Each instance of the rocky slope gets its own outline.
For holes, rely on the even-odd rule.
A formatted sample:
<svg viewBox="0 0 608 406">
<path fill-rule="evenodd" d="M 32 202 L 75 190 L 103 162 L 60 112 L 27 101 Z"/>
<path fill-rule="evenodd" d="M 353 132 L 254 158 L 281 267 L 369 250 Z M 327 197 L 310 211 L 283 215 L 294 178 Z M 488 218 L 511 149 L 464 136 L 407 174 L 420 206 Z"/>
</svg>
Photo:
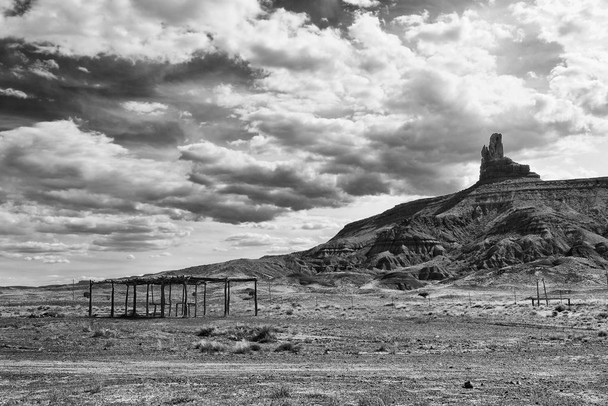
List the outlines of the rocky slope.
<svg viewBox="0 0 608 406">
<path fill-rule="evenodd" d="M 488 148 L 484 146 L 479 182 L 467 189 L 454 194 L 404 203 L 378 215 L 349 224 L 329 241 L 308 251 L 279 257 L 269 257 L 248 263 L 250 272 L 263 276 L 264 272 L 253 271 L 257 263 L 264 269 L 272 269 L 272 276 L 290 275 L 309 282 L 340 275 L 359 275 L 359 285 L 375 278 L 379 285 L 402 289 L 417 288 L 433 281 L 458 280 L 480 273 L 517 271 L 533 275 L 538 271 L 554 269 L 567 271 L 582 268 L 599 270 L 608 268 L 608 178 L 543 181 L 525 165 L 518 164 L 503 155 L 502 135 L 493 134 Z M 207 267 L 207 273 L 227 268 L 225 263 Z"/>
</svg>

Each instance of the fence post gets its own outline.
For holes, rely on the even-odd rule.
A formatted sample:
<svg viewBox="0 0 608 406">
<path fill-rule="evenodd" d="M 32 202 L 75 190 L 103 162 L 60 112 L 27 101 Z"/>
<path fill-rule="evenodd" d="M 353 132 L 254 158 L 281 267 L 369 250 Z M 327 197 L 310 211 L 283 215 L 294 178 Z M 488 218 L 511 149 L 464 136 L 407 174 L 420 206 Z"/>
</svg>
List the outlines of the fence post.
<svg viewBox="0 0 608 406">
<path fill-rule="evenodd" d="M 254 282 L 254 298 L 255 312 L 255 316 L 259 315 L 258 314 L 258 304 L 257 287 L 257 278 Z"/>
<path fill-rule="evenodd" d="M 164 282 L 161 282 L 161 289 L 160 308 L 161 318 L 164 318 L 165 316 L 165 286 Z"/>
<path fill-rule="evenodd" d="M 92 300 L 93 284 L 92 280 L 90 280 L 89 291 L 89 306 L 88 313 L 89 317 L 92 317 Z"/>
<path fill-rule="evenodd" d="M 130 285 L 126 284 L 126 288 L 125 305 L 125 316 L 129 315 L 128 314 L 128 309 L 129 291 L 129 286 Z"/>
<path fill-rule="evenodd" d="M 136 309 L 137 291 L 137 286 L 138 285 L 134 284 L 133 295 L 133 317 L 137 316 L 136 315 Z"/>
<path fill-rule="evenodd" d="M 148 282 L 146 285 L 146 317 L 150 316 L 149 315 L 149 301 L 150 289 L 150 285 Z"/>
<path fill-rule="evenodd" d="M 111 310 L 110 317 L 112 318 L 114 317 L 115 309 L 115 288 L 113 280 L 111 283 Z"/>
</svg>

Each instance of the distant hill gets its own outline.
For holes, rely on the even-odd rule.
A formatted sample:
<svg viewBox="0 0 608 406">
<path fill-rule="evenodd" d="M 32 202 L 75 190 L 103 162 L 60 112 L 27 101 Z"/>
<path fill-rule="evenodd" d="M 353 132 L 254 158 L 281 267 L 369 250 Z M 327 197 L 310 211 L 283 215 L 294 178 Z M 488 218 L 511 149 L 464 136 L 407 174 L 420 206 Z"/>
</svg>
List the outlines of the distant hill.
<svg viewBox="0 0 608 406">
<path fill-rule="evenodd" d="M 604 273 L 608 266 L 608 178 L 543 181 L 525 165 L 518 164 L 503 155 L 502 135 L 493 133 L 489 146 L 483 148 L 480 181 L 468 189 L 449 195 L 404 203 L 382 213 L 347 225 L 331 240 L 308 251 L 254 260 L 239 260 L 216 264 L 193 267 L 171 272 L 217 275 L 252 275 L 264 278 L 290 278 L 302 284 L 317 283 L 334 286 L 340 281 L 359 286 L 376 286 L 403 289 L 414 289 L 430 283 L 483 284 L 532 283 L 539 275 L 561 284 L 581 283 L 606 284 Z"/>
</svg>

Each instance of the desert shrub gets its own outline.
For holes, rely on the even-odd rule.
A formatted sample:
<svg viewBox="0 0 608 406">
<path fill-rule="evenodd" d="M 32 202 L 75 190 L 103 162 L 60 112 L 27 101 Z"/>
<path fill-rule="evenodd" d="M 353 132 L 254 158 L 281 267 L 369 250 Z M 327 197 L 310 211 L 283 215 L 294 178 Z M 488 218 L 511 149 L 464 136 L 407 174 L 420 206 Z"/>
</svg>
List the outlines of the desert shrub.
<svg viewBox="0 0 608 406">
<path fill-rule="evenodd" d="M 280 386 L 282 387 L 276 389 L 269 395 L 270 399 L 279 399 L 290 398 L 291 396 L 291 391 L 288 387 L 284 386 Z"/>
<path fill-rule="evenodd" d="M 249 341 L 261 343 L 267 343 L 276 342 L 275 329 L 270 326 L 263 326 L 258 328 L 253 331 L 251 337 L 250 335 Z"/>
<path fill-rule="evenodd" d="M 557 312 L 562 312 L 567 309 L 566 308 L 563 304 L 560 304 L 556 306 L 554 310 Z"/>
<path fill-rule="evenodd" d="M 608 336 L 608 332 L 604 330 L 602 330 L 598 332 L 598 337 L 604 337 Z"/>
<path fill-rule="evenodd" d="M 246 341 L 236 342 L 233 349 L 233 353 L 238 354 L 246 354 L 250 353 L 252 349 L 251 347 L 251 343 L 250 343 Z"/>
<path fill-rule="evenodd" d="M 379 348 L 374 351 L 376 352 L 388 352 L 389 350 L 386 344 L 383 343 Z"/>
<path fill-rule="evenodd" d="M 296 354 L 300 351 L 301 347 L 290 342 L 286 342 L 288 343 L 283 343 L 279 345 L 279 346 L 275 348 L 274 352 L 290 352 Z"/>
<path fill-rule="evenodd" d="M 601 312 L 596 315 L 597 320 L 598 319 L 604 319 L 608 318 L 608 312 Z"/>
<path fill-rule="evenodd" d="M 293 309 L 287 309 L 285 312 L 286 315 L 293 315 Z"/>
<path fill-rule="evenodd" d="M 116 338 L 117 335 L 116 332 L 108 329 L 98 329 L 93 331 L 92 337 L 95 338 Z"/>
<path fill-rule="evenodd" d="M 215 330 L 215 328 L 213 327 L 201 327 L 196 334 L 197 336 L 202 337 L 207 337 L 212 336 Z"/>
<path fill-rule="evenodd" d="M 194 399 L 188 396 L 179 396 L 169 400 L 166 404 L 175 405 L 187 403 L 192 402 Z"/>
<path fill-rule="evenodd" d="M 216 341 L 202 340 L 195 344 L 195 348 L 199 350 L 204 353 L 212 353 L 225 352 L 228 350 L 228 346 L 220 342 Z"/>
</svg>

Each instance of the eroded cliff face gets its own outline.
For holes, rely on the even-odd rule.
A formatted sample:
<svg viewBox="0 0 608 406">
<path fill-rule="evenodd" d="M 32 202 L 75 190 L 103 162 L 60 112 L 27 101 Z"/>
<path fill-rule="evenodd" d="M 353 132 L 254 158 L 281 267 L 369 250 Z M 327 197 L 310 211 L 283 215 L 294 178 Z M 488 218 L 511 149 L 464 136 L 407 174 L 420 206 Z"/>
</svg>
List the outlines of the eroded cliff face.
<svg viewBox="0 0 608 406">
<path fill-rule="evenodd" d="M 302 254 L 302 258 L 311 261 L 322 259 L 328 266 L 312 268 L 315 272 L 364 270 L 373 271 L 408 271 L 419 280 L 460 277 L 482 269 L 492 270 L 523 264 L 550 266 L 561 263 L 559 258 L 568 257 L 586 258 L 593 267 L 608 268 L 608 178 L 544 182 L 539 180 L 519 179 L 477 185 L 461 193 L 431 200 L 421 208 L 418 201 L 399 206 L 379 215 L 357 222 L 356 226 L 348 225 L 329 242 Z M 429 268 L 433 276 L 429 278 Z"/>
<path fill-rule="evenodd" d="M 330 241 L 299 255 L 312 272 L 334 272 L 360 270 L 373 272 L 409 275 L 399 283 L 399 287 L 405 289 L 418 287 L 411 280 L 436 280 L 462 277 L 480 270 L 493 270 L 522 265 L 549 267 L 563 263 L 562 258 L 584 258 L 589 266 L 608 269 L 608 178 L 584 179 L 561 181 L 543 181 L 525 165 L 515 163 L 503 156 L 502 135 L 493 134 L 489 146 L 483 148 L 480 182 L 465 190 L 451 195 L 405 203 L 383 213 L 348 225 Z"/>
</svg>

